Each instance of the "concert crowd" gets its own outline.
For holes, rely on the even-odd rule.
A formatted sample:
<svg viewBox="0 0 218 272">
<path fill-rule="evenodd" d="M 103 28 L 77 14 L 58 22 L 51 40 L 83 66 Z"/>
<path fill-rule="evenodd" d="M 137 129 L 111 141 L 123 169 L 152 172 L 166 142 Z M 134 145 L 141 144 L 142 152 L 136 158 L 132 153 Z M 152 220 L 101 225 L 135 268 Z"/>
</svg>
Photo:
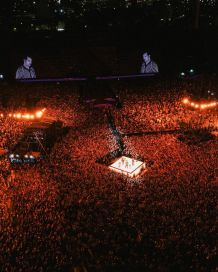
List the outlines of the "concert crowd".
<svg viewBox="0 0 218 272">
<path fill-rule="evenodd" d="M 147 172 L 133 179 L 111 171 L 106 165 L 96 163 L 98 159 L 118 148 L 116 140 L 109 127 L 105 109 L 92 109 L 80 101 L 78 88 L 65 85 L 32 86 L 34 98 L 38 97 L 37 108 L 46 107 L 46 117 L 50 120 L 59 120 L 70 130 L 62 139 L 56 142 L 52 150 L 44 160 L 32 165 L 22 165 L 15 168 L 9 162 L 6 156 L 1 156 L 0 163 L 0 271 L 150 271 L 216 271 L 216 260 L 217 252 L 216 237 L 218 230 L 216 222 L 217 208 L 218 158 L 218 145 L 216 133 L 218 126 L 217 109 L 198 111 L 191 109 L 181 103 L 182 99 L 187 93 L 188 83 L 184 84 L 178 83 L 168 86 L 156 83 L 151 86 L 134 87 L 128 86 L 119 88 L 117 92 L 122 103 L 122 108 L 112 110 L 116 125 L 122 136 L 126 151 L 134 157 L 143 159 L 147 164 Z M 0 147 L 9 150 L 16 142 L 30 123 L 6 117 L 0 120 Z M 200 129 L 211 129 L 215 133 L 211 139 L 191 144 L 180 140 L 181 131 Z M 21 85 L 10 91 L 10 102 L 16 99 L 18 104 L 22 105 L 22 98 L 28 93 L 25 86 Z M 11 86 L 1 86 L 4 90 Z"/>
</svg>

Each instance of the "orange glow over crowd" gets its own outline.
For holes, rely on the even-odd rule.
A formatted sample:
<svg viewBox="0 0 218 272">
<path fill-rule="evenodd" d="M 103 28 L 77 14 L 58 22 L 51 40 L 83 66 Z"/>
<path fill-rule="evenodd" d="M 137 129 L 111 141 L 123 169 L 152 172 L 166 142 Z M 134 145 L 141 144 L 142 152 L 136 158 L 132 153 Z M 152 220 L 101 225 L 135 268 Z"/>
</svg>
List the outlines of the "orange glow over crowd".
<svg viewBox="0 0 218 272">
<path fill-rule="evenodd" d="M 42 118 L 44 114 L 46 109 L 44 108 L 41 110 L 39 110 L 34 113 L 22 113 L 18 112 L 14 113 L 10 113 L 9 112 L 8 117 L 18 119 L 29 120 L 40 119 Z M 2 118 L 6 117 L 5 116 L 5 114 L 1 113 L 0 116 Z"/>
<path fill-rule="evenodd" d="M 218 127 L 218 107 L 210 107 L 206 110 L 194 110 L 189 105 L 190 99 L 183 101 L 184 96 L 188 98 L 187 89 L 199 90 L 197 84 L 186 82 L 166 82 L 136 83 L 131 81 L 127 83 L 113 83 L 112 87 L 120 99 L 123 107 L 111 109 L 117 129 L 122 137 L 126 153 L 139 162 L 145 162 L 146 172 L 133 178 L 111 170 L 108 166 L 97 161 L 118 148 L 117 140 L 112 132 L 104 109 L 91 109 L 81 100 L 79 87 L 65 84 L 31 85 L 31 92 L 20 84 L 15 90 L 9 86 L 0 86 L 1 95 L 8 96 L 6 112 L 13 114 L 0 119 L 0 150 L 10 150 L 22 136 L 25 129 L 29 127 L 32 119 L 21 118 L 24 111 L 13 109 L 14 102 L 21 106 L 28 95 L 28 100 L 38 98 L 36 106 L 39 111 L 34 112 L 34 119 L 46 117 L 51 120 L 61 121 L 68 132 L 61 140 L 57 141 L 45 159 L 33 165 L 11 165 L 6 155 L 0 156 L 0 270 L 7 272 L 16 271 L 48 272 L 61 271 L 67 272 L 78 271 L 123 271 L 127 272 L 138 271 L 217 271 L 217 247 L 216 240 L 218 229 L 216 222 L 217 215 L 218 149 L 217 131 Z M 213 78 L 200 84 L 204 90 L 209 86 L 215 92 L 218 88 L 218 79 Z M 0 111 L 4 112 L 4 104 L 0 99 Z M 131 160 L 127 167 L 135 165 L 135 161 Z"/>
<path fill-rule="evenodd" d="M 184 98 L 182 101 L 184 104 L 190 106 L 194 108 L 203 110 L 204 109 L 212 108 L 218 106 L 218 102 L 215 101 L 207 103 L 196 103 L 187 98 Z"/>
</svg>

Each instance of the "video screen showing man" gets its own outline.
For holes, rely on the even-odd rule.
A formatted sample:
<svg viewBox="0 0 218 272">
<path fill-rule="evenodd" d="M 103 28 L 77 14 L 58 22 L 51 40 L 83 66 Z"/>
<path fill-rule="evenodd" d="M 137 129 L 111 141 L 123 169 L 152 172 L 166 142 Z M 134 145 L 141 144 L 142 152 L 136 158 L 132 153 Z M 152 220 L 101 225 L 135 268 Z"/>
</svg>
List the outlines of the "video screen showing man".
<svg viewBox="0 0 218 272">
<path fill-rule="evenodd" d="M 150 54 L 148 52 L 144 52 L 146 53 L 143 53 L 143 61 L 141 67 L 140 73 L 144 74 L 147 73 L 159 73 L 159 69 L 157 63 L 152 60 Z"/>
<path fill-rule="evenodd" d="M 18 68 L 16 72 L 16 79 L 35 79 L 36 77 L 35 69 L 32 66 L 32 58 L 28 56 L 26 56 L 23 60 L 23 65 Z"/>
</svg>

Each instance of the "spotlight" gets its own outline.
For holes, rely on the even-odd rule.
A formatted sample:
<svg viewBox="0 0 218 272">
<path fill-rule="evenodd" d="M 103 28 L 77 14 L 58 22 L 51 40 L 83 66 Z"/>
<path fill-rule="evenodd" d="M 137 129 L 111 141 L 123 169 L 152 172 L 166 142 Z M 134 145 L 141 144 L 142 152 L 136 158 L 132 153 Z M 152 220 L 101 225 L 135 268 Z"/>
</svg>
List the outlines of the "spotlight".
<svg viewBox="0 0 218 272">
<path fill-rule="evenodd" d="M 187 98 L 184 98 L 182 101 L 182 103 L 190 106 L 197 109 L 199 108 L 202 109 L 216 107 L 218 104 L 218 102 L 211 102 L 207 104 L 203 103 L 197 104 L 199 103 L 195 103 L 191 101 Z"/>
<path fill-rule="evenodd" d="M 183 101 L 184 104 L 188 104 L 189 102 L 188 98 L 184 98 Z"/>
</svg>

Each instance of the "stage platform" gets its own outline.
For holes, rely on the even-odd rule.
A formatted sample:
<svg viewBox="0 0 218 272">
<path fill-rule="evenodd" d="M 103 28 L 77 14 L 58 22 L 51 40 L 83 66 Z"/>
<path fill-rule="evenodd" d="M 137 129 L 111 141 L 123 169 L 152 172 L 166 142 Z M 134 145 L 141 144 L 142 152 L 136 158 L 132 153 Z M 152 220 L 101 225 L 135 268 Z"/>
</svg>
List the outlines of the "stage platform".
<svg viewBox="0 0 218 272">
<path fill-rule="evenodd" d="M 125 175 L 132 178 L 137 176 L 141 173 L 145 171 L 146 171 L 146 166 L 145 162 L 140 161 L 124 156 L 119 157 L 114 163 L 109 166 L 109 170 L 110 169 L 114 171 Z"/>
</svg>

